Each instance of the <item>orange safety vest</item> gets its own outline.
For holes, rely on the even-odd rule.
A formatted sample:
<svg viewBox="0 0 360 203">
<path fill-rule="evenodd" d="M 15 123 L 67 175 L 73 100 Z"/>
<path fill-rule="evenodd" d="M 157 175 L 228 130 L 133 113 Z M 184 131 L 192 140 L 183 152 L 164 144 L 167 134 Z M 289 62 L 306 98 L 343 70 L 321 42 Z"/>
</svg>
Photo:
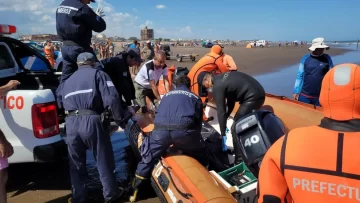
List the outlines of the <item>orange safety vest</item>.
<svg viewBox="0 0 360 203">
<path fill-rule="evenodd" d="M 175 65 L 172 65 L 172 66 L 168 68 L 168 74 L 167 76 L 170 89 L 170 90 L 166 90 L 165 85 L 165 81 L 163 77 L 164 76 L 161 76 L 158 82 L 157 87 L 158 90 L 160 95 L 162 96 L 166 94 L 169 91 L 172 89 L 173 77 L 173 75 L 175 71 Z"/>
<path fill-rule="evenodd" d="M 223 61 L 224 65 L 231 71 L 236 71 L 237 69 L 237 67 L 233 59 L 230 55 L 224 54 Z"/>
<path fill-rule="evenodd" d="M 287 202 L 304 203 L 333 203 L 337 202 L 346 203 L 354 203 L 360 201 L 360 157 L 359 149 L 360 137 L 360 131 L 359 124 L 352 126 L 353 129 L 343 127 L 341 130 L 337 126 L 345 124 L 325 118 L 320 125 L 294 129 L 280 139 L 269 149 L 262 162 L 259 177 L 259 186 L 258 191 L 259 203 L 271 203 L 276 202 L 283 203 Z M 278 202 L 273 200 L 278 198 Z"/>
<path fill-rule="evenodd" d="M 211 72 L 214 74 L 218 74 L 226 72 L 230 71 L 229 70 L 223 63 L 222 59 L 223 55 L 218 55 L 210 52 L 199 60 L 191 69 L 188 75 L 191 81 L 191 91 L 196 94 L 199 95 L 199 89 L 197 80 L 200 73 L 203 72 Z M 201 97 L 202 101 L 205 102 L 206 97 Z"/>
</svg>

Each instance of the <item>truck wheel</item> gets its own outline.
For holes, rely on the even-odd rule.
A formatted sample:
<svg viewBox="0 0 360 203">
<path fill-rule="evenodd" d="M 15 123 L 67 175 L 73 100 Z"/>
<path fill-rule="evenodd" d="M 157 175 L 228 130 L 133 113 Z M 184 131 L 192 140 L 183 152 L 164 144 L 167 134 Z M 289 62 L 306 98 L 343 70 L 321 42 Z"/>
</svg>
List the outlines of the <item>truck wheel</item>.
<svg viewBox="0 0 360 203">
<path fill-rule="evenodd" d="M 178 62 L 182 62 L 182 57 L 178 57 L 177 60 Z"/>
<path fill-rule="evenodd" d="M 191 58 L 192 61 L 195 61 L 196 59 L 195 55 L 194 57 L 193 55 Z"/>
<path fill-rule="evenodd" d="M 259 46 L 262 48 L 264 48 L 264 46 L 262 45 Z"/>
</svg>

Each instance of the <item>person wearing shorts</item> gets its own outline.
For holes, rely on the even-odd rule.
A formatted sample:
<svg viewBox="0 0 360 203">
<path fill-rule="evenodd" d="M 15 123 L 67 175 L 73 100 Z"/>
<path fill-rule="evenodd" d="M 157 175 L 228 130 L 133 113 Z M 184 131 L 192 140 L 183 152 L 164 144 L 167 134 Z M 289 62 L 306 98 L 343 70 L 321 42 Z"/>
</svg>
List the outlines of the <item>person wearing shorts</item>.
<svg viewBox="0 0 360 203">
<path fill-rule="evenodd" d="M 1 130 L 0 128 L 0 203 L 7 203 L 6 185 L 8 177 L 7 170 L 8 166 L 8 158 L 14 153 L 12 145 L 8 142 L 5 136 Z M 11 90 L 16 88 L 20 83 L 19 81 L 15 80 L 11 80 L 5 85 L 0 87 L 0 96 L 2 96 L 7 92 Z"/>
<path fill-rule="evenodd" d="M 6 170 L 8 167 L 8 160 L 7 158 L 11 156 L 13 153 L 13 148 L 11 144 L 6 140 L 5 136 L 0 129 L 0 201 L 1 203 L 5 203 L 7 202 L 6 185 L 8 177 L 7 170 Z"/>
</svg>

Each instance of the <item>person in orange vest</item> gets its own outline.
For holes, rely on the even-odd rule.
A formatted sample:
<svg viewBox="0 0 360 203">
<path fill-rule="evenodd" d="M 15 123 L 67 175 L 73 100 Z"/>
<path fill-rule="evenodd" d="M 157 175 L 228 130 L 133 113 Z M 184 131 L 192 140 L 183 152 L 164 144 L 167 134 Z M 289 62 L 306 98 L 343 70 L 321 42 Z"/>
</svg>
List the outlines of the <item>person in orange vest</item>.
<svg viewBox="0 0 360 203">
<path fill-rule="evenodd" d="M 229 71 L 237 71 L 237 67 L 235 62 L 231 56 L 229 55 L 224 53 L 223 56 L 223 62 L 226 67 L 227 67 Z"/>
<path fill-rule="evenodd" d="M 45 47 L 44 48 L 44 52 L 45 56 L 48 60 L 50 63 L 53 69 L 55 65 L 54 49 L 53 45 L 52 47 L 52 43 L 51 41 L 47 41 L 47 43 Z"/>
<path fill-rule="evenodd" d="M 201 95 L 206 93 L 200 92 L 201 89 L 205 90 L 205 88 L 201 88 L 202 84 L 198 82 L 200 73 L 205 72 L 210 72 L 214 74 L 225 73 L 223 72 L 228 72 L 229 70 L 223 63 L 223 48 L 219 45 L 214 45 L 211 49 L 210 53 L 207 54 L 203 57 L 193 66 L 188 74 L 189 79 L 190 77 L 191 83 L 191 91 L 200 96 L 202 100 L 203 104 L 208 96 L 201 96 Z"/>
<path fill-rule="evenodd" d="M 306 203 L 333 203 L 337 202 L 346 203 L 360 202 L 360 155 L 359 151 L 360 135 L 360 66 L 353 64 L 342 64 L 336 66 L 328 71 L 323 80 L 319 99 L 323 109 L 324 117 L 319 125 L 294 129 L 277 141 L 267 152 L 261 164 L 258 191 L 259 203 L 283 203 L 287 202 Z"/>
</svg>

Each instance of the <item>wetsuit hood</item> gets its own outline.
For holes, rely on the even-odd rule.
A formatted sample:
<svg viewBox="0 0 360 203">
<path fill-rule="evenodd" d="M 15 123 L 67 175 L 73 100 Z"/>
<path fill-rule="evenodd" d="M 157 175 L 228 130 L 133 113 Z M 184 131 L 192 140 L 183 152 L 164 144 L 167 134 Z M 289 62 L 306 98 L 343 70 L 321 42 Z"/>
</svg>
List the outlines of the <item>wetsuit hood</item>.
<svg viewBox="0 0 360 203">
<path fill-rule="evenodd" d="M 340 64 L 329 70 L 323 79 L 322 84 L 321 91 L 319 99 L 323 109 L 324 116 L 333 120 L 342 121 L 346 121 L 354 119 L 360 119 L 360 66 L 353 64 Z"/>
</svg>

